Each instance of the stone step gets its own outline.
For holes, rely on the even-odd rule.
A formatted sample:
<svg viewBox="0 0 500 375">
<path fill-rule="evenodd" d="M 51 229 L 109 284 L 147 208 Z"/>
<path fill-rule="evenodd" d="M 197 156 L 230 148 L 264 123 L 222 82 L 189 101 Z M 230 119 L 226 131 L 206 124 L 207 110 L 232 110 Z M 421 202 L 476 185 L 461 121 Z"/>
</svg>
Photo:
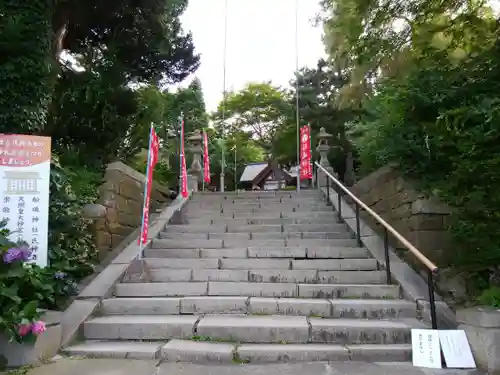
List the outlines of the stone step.
<svg viewBox="0 0 500 375">
<path fill-rule="evenodd" d="M 193 197 L 193 200 L 198 201 L 198 200 L 235 199 L 245 199 L 245 200 L 266 198 L 281 197 L 288 197 L 298 199 L 300 199 L 313 196 L 317 197 L 321 197 L 321 193 L 317 190 L 311 189 L 306 189 L 299 192 L 297 192 L 294 190 L 278 191 L 272 192 L 274 191 L 258 192 L 251 191 L 235 192 L 196 192 Z"/>
<path fill-rule="evenodd" d="M 83 334 L 86 339 L 91 340 L 165 340 L 175 338 L 183 338 L 187 339 L 192 338 L 195 334 L 194 330 L 195 325 L 199 318 L 194 315 L 123 315 L 121 316 L 111 315 L 107 316 L 95 317 L 85 322 L 83 326 Z"/>
<path fill-rule="evenodd" d="M 330 217 L 334 215 L 331 207 L 325 206 L 325 208 L 316 210 L 304 210 L 302 211 L 294 209 L 277 208 L 273 209 L 233 210 L 221 212 L 218 210 L 187 210 L 184 215 L 188 220 L 203 217 L 209 217 L 240 218 L 267 218 L 265 217 L 274 218 L 294 218 L 313 217 L 317 218 Z"/>
<path fill-rule="evenodd" d="M 208 233 L 212 231 L 215 232 L 227 232 L 227 224 L 205 225 L 192 225 L 188 224 L 182 225 L 174 225 L 170 224 L 165 227 L 165 231 L 169 233 Z"/>
<path fill-rule="evenodd" d="M 372 256 L 366 248 L 356 247 L 317 247 L 313 248 L 297 247 L 278 247 L 274 248 L 270 247 L 247 247 L 247 257 L 252 258 L 305 258 L 314 259 L 318 258 L 339 259 L 356 259 L 371 258 Z"/>
<path fill-rule="evenodd" d="M 316 343 L 345 345 L 350 344 L 407 344 L 411 342 L 410 332 L 412 328 L 425 328 L 425 325 L 414 319 L 394 320 L 333 319 L 296 316 L 265 315 L 267 316 L 223 314 L 219 315 L 208 315 L 200 317 L 193 315 L 136 315 L 108 316 L 96 317 L 84 323 L 83 334 L 87 340 L 154 340 L 189 339 L 198 336 L 217 342 L 221 341 L 243 343 Z"/>
<path fill-rule="evenodd" d="M 129 359 L 145 360 L 152 359 L 159 359 L 160 357 L 162 347 L 168 342 L 164 341 L 155 341 L 151 342 L 137 341 L 98 341 L 91 340 L 76 344 L 67 348 L 63 349 L 63 353 L 70 356 L 94 358 L 106 358 Z"/>
<path fill-rule="evenodd" d="M 284 224 L 264 225 L 234 224 L 230 223 L 226 224 L 202 225 L 168 225 L 165 229 L 166 232 L 171 233 L 243 233 L 293 232 L 344 232 L 349 230 L 345 224 L 335 222 L 330 224 Z"/>
<path fill-rule="evenodd" d="M 166 361 L 181 362 L 203 362 L 211 361 L 222 363 L 245 363 L 249 364 L 264 363 L 295 362 L 338 361 L 370 361 L 399 362 L 411 360 L 411 345 L 407 344 L 393 345 L 352 345 L 346 346 L 322 344 L 249 344 L 239 345 L 228 343 L 205 342 L 173 339 L 161 349 L 161 358 Z"/>
<path fill-rule="evenodd" d="M 371 299 L 400 299 L 400 287 L 395 285 L 361 284 L 313 284 L 238 282 L 224 282 L 188 282 L 146 283 L 117 283 L 115 293 L 117 297 L 164 297 L 187 296 L 230 296 L 263 297 L 295 297 L 333 299 L 348 298 Z"/>
<path fill-rule="evenodd" d="M 184 259 L 205 258 L 216 258 L 220 259 L 229 258 L 301 258 L 315 259 L 319 258 L 336 259 L 356 259 L 371 258 L 371 255 L 366 248 L 352 247 L 321 247 L 309 249 L 300 247 L 249 247 L 247 248 L 209 249 L 148 249 L 144 250 L 146 258 L 180 258 Z"/>
<path fill-rule="evenodd" d="M 312 199 L 307 201 L 281 200 L 263 200 L 251 202 L 245 201 L 233 201 L 229 200 L 221 202 L 202 202 L 198 203 L 194 202 L 190 202 L 186 207 L 187 210 L 196 209 L 217 210 L 221 209 L 226 210 L 226 209 L 230 210 L 235 209 L 239 210 L 266 209 L 272 208 L 277 209 L 280 207 L 293 207 L 297 209 L 302 208 L 303 210 L 318 209 L 323 209 L 327 206 L 325 201 L 319 201 L 315 199 Z"/>
<path fill-rule="evenodd" d="M 210 269 L 233 270 L 273 270 L 277 271 L 284 270 L 305 270 L 334 271 L 339 270 L 348 271 L 371 271 L 378 270 L 378 264 L 377 260 L 372 258 L 358 259 L 270 259 L 248 258 L 225 258 L 221 259 L 211 258 L 202 259 L 176 258 L 158 258 L 154 259 L 150 258 L 145 258 L 146 263 L 150 269 L 166 268 L 181 269 Z M 193 249 L 186 249 L 190 251 Z"/>
<path fill-rule="evenodd" d="M 231 237 L 224 239 L 181 239 L 177 238 L 173 239 L 154 239 L 151 246 L 155 249 L 197 249 L 208 248 L 212 249 L 225 248 L 260 247 L 303 247 L 308 248 L 321 247 L 323 248 L 328 246 L 337 247 L 358 247 L 357 241 L 353 238 L 323 239 L 293 238 L 267 240 L 260 238 L 253 239 L 243 238 L 238 238 Z"/>
<path fill-rule="evenodd" d="M 100 313 L 104 315 L 170 315 L 181 314 L 185 315 L 194 314 L 255 314 L 327 317 L 357 319 L 392 319 L 417 318 L 417 305 L 413 302 L 402 300 L 392 300 L 338 299 L 334 300 L 320 299 L 292 298 L 233 297 L 222 297 L 200 296 L 201 297 L 131 298 L 115 298 L 102 300 Z"/>
<path fill-rule="evenodd" d="M 320 224 L 328 224 L 333 225 L 338 224 L 337 217 L 334 215 L 327 217 L 318 218 L 314 217 L 290 218 L 268 217 L 252 218 L 254 217 L 238 218 L 225 218 L 225 217 L 209 215 L 209 216 L 190 218 L 186 221 L 191 225 L 227 225 L 231 224 L 240 226 L 253 225 L 280 225 L 295 224 L 300 225 L 307 224 L 311 225 Z"/>
<path fill-rule="evenodd" d="M 279 231 L 275 232 L 260 232 L 254 233 L 250 232 L 242 233 L 213 232 L 183 233 L 160 232 L 160 239 L 188 240 L 192 239 L 197 240 L 201 239 L 244 240 L 279 239 L 295 238 L 296 239 L 339 239 L 354 238 L 353 234 L 346 230 L 341 232 L 283 232 Z"/>
<path fill-rule="evenodd" d="M 160 359 L 164 361 L 174 362 L 205 363 L 209 362 L 220 363 L 246 363 L 253 364 L 262 363 L 336 361 L 406 362 L 411 360 L 411 345 L 407 344 L 391 345 L 349 345 L 345 346 L 322 344 L 249 344 L 239 345 L 232 343 L 226 343 L 173 339 L 168 342 L 162 341 L 145 342 L 135 341 L 88 341 L 64 349 L 64 353 L 71 356 L 80 356 L 92 358 L 145 359 Z"/>
<path fill-rule="evenodd" d="M 334 223 L 308 224 L 282 224 L 282 231 L 285 232 L 343 232 L 348 231 L 348 229 L 346 225 L 342 223 L 332 222 Z M 252 233 L 265 232 L 275 231 L 268 228 L 271 226 L 262 225 L 260 226 L 257 225 L 249 226 L 237 226 L 233 224 L 228 224 L 227 228 L 227 232 L 242 232 L 247 231 Z"/>
<path fill-rule="evenodd" d="M 242 214 L 255 214 L 259 213 L 266 216 L 272 213 L 308 212 L 311 212 L 317 214 L 328 213 L 332 213 L 332 208 L 324 204 L 307 207 L 302 207 L 298 205 L 282 204 L 281 203 L 275 204 L 262 203 L 261 205 L 251 206 L 246 207 L 241 205 L 221 206 L 216 206 L 212 207 L 202 206 L 197 207 L 193 206 L 187 207 L 184 211 L 188 217 L 207 214 L 218 214 L 222 216 L 230 216 L 241 217 Z"/>
<path fill-rule="evenodd" d="M 324 259 L 358 259 L 371 258 L 371 255 L 367 249 L 358 247 L 333 247 L 315 248 L 309 249 L 301 247 L 250 247 L 246 248 L 210 249 L 144 249 L 145 258 L 180 258 L 178 259 L 213 258 L 221 259 L 230 258 L 276 258 L 315 259 L 319 258 Z"/>
<path fill-rule="evenodd" d="M 153 269 L 149 271 L 152 282 L 211 281 L 248 282 L 285 283 L 307 283 L 316 284 L 320 283 L 331 284 L 382 284 L 386 282 L 386 275 L 384 271 L 370 271 L 366 272 L 356 271 L 328 271 L 306 270 L 278 270 L 272 269 L 250 270 L 202 269 L 193 270 L 189 269 L 166 269 Z"/>
</svg>

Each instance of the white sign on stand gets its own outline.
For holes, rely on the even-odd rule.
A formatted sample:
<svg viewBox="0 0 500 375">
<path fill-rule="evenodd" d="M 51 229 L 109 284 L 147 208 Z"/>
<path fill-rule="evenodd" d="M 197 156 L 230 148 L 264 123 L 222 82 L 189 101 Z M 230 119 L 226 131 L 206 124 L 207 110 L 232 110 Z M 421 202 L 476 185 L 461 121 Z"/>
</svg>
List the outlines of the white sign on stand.
<svg viewBox="0 0 500 375">
<path fill-rule="evenodd" d="M 413 365 L 419 367 L 441 369 L 442 367 L 439 334 L 438 330 L 418 329 L 411 329 Z"/>
<path fill-rule="evenodd" d="M 48 263 L 48 226 L 50 181 L 51 137 L 13 134 L 0 134 L 0 206 L 1 210 L 0 219 L 7 221 L 7 229 L 11 231 L 10 238 L 13 242 L 24 242 L 30 247 L 31 255 L 29 262 L 34 263 L 41 267 L 46 267 Z"/>
<path fill-rule="evenodd" d="M 439 339 L 447 368 L 474 369 L 476 368 L 476 366 L 469 343 L 465 333 L 463 330 L 443 330 L 439 332 Z"/>
</svg>

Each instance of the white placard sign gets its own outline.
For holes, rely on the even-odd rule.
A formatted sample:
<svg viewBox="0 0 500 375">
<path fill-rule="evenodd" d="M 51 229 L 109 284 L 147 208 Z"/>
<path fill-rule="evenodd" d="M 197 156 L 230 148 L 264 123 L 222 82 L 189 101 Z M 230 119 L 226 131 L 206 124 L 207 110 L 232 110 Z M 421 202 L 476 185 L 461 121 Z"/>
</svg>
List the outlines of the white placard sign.
<svg viewBox="0 0 500 375">
<path fill-rule="evenodd" d="M 45 268 L 48 262 L 48 226 L 50 181 L 51 137 L 11 134 L 0 134 L 0 192 L 1 220 L 7 220 L 7 227 L 11 232 L 10 239 L 15 242 L 22 241 L 28 243 L 31 250 L 31 257 L 29 261 Z"/>
<path fill-rule="evenodd" d="M 441 369 L 442 365 L 440 347 L 439 334 L 437 330 L 417 329 L 411 329 L 413 365 L 417 367 L 432 368 Z"/>
<path fill-rule="evenodd" d="M 447 368 L 474 369 L 477 367 L 467 338 L 465 332 L 462 330 L 443 330 L 439 332 L 439 338 L 443 354 Z"/>
</svg>

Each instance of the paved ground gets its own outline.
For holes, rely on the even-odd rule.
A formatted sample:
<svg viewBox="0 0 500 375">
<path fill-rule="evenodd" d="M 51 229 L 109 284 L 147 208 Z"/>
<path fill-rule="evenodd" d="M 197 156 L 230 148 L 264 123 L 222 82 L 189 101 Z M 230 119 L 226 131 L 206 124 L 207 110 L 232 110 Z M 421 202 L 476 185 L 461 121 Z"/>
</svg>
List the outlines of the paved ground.
<svg viewBox="0 0 500 375">
<path fill-rule="evenodd" d="M 81 359 L 64 359 L 51 364 L 45 365 L 28 371 L 26 375 L 155 375 L 367 375 L 470 375 L 480 375 L 478 371 L 462 370 L 434 370 L 413 368 L 411 364 L 391 363 L 358 363 L 354 362 L 338 363 L 324 363 L 320 362 L 312 363 L 253 365 L 202 365 L 183 363 L 164 363 L 159 365 L 157 361 L 141 360 L 123 360 L 103 359 L 99 360 Z"/>
</svg>

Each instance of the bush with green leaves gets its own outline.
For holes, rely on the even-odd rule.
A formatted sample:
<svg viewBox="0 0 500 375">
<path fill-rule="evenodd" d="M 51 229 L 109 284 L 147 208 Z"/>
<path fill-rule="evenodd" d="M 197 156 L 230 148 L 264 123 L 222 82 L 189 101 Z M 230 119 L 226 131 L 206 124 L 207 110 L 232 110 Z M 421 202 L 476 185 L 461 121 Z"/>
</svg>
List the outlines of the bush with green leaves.
<svg viewBox="0 0 500 375">
<path fill-rule="evenodd" d="M 380 90 L 368 103 L 368 113 L 355 129 L 362 135 L 357 139 L 360 161 L 366 172 L 389 163 L 398 163 L 400 172 L 420 183 L 421 190 L 437 197 L 455 209 L 450 230 L 455 241 L 453 249 L 444 265 L 455 267 L 457 271 L 464 270 L 482 280 L 481 289 L 492 283 L 500 263 L 500 233 L 498 229 L 500 217 L 500 155 L 497 150 L 500 142 L 500 42 L 493 49 L 453 66 L 445 56 L 435 56 L 432 64 L 428 60 L 418 63 L 403 81 L 381 83 Z"/>
<path fill-rule="evenodd" d="M 66 274 L 51 267 L 43 268 L 27 263 L 31 256 L 31 251 L 26 243 L 13 243 L 8 237 L 10 232 L 5 228 L 6 223 L 2 221 L 0 232 L 0 304 L 2 308 L 0 319 L 0 332 L 7 335 L 9 339 L 19 342 L 33 342 L 37 336 L 45 331 L 45 323 L 40 320 L 45 309 L 56 309 L 62 306 L 68 296 L 77 292 L 77 286 L 74 280 Z"/>
<path fill-rule="evenodd" d="M 92 222 L 82 216 L 82 207 L 88 203 L 94 203 L 97 198 L 97 188 L 101 181 L 99 173 L 80 167 L 62 167 L 57 156 L 53 155 L 51 166 L 51 173 L 49 217 L 49 259 L 51 266 L 60 271 L 66 273 L 79 280 L 94 272 L 94 265 L 97 261 L 97 252 L 90 226 Z"/>
</svg>

